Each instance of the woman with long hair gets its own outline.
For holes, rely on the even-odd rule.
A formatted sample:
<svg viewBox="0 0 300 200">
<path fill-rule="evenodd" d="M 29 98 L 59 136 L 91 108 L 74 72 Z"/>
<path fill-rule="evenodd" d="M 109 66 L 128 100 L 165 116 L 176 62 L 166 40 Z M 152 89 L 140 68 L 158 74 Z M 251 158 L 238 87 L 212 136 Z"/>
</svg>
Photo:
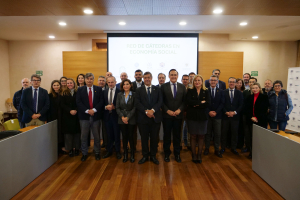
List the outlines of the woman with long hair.
<svg viewBox="0 0 300 200">
<path fill-rule="evenodd" d="M 79 74 L 76 79 L 77 86 L 80 87 L 86 85 L 85 80 L 85 75 L 83 74 Z"/>
<path fill-rule="evenodd" d="M 61 89 L 63 92 L 66 88 L 67 90 L 67 77 L 63 76 L 60 78 L 61 88 Z"/>
</svg>

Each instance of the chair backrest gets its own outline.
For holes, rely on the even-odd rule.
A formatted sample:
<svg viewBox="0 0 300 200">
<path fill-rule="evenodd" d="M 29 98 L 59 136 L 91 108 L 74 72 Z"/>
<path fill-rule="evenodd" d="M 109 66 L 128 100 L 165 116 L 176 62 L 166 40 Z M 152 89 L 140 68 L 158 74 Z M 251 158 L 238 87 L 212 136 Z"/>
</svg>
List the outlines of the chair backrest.
<svg viewBox="0 0 300 200">
<path fill-rule="evenodd" d="M 13 119 L 9 120 L 3 123 L 3 125 L 5 129 L 5 130 L 9 131 L 7 130 L 19 130 L 20 128 L 19 122 L 18 119 Z"/>
</svg>

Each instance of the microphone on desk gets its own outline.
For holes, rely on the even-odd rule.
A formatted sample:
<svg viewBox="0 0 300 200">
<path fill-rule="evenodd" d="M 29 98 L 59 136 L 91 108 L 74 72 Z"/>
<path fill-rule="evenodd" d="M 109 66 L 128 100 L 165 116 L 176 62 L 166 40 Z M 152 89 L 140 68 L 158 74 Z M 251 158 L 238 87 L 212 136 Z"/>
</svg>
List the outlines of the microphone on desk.
<svg viewBox="0 0 300 200">
<path fill-rule="evenodd" d="M 298 132 L 292 131 L 285 131 L 285 133 L 294 134 L 298 134 Z"/>
</svg>

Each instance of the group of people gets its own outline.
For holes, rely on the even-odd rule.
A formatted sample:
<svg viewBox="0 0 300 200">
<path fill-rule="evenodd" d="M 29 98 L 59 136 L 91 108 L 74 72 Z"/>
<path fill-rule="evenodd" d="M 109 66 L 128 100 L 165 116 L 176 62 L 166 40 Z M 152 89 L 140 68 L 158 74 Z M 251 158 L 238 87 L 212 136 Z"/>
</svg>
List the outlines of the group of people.
<svg viewBox="0 0 300 200">
<path fill-rule="evenodd" d="M 117 84 L 116 79 L 111 72 L 107 72 L 105 76 L 98 76 L 98 86 L 93 84 L 95 78 L 92 73 L 78 74 L 76 82 L 73 78 L 62 77 L 58 80 L 52 81 L 49 94 L 46 90 L 40 87 L 41 77 L 35 74 L 31 76 L 30 80 L 25 77 L 22 81 L 22 89 L 14 94 L 14 105 L 18 111 L 18 116 L 21 127 L 33 125 L 38 125 L 57 120 L 59 150 L 66 152 L 72 157 L 79 155 L 80 149 L 82 153 L 81 161 L 85 161 L 88 156 L 88 148 L 90 144 L 90 132 L 94 138 L 94 149 L 95 159 L 99 161 L 101 148 L 106 148 L 106 152 L 102 157 L 107 158 L 113 155 L 114 150 L 118 159 L 122 159 L 120 134 L 122 134 L 123 152 L 123 162 L 135 162 L 135 156 L 137 140 L 137 127 L 141 135 L 142 153 L 142 159 L 137 163 L 142 164 L 150 159 L 155 164 L 160 164 L 156 157 L 161 123 L 163 124 L 163 136 L 164 162 L 170 162 L 171 148 L 171 139 L 173 135 L 173 152 L 175 161 L 181 162 L 180 152 L 183 143 L 192 151 L 192 162 L 197 163 L 202 163 L 202 153 L 204 147 L 204 155 L 208 155 L 211 139 L 214 143 L 214 154 L 222 159 L 226 147 L 230 148 L 232 153 L 239 155 L 236 149 L 240 148 L 243 152 L 250 151 L 249 158 L 252 157 L 252 124 L 267 128 L 269 123 L 270 128 L 284 130 L 293 107 L 291 98 L 283 88 L 282 82 L 278 80 L 272 83 L 269 79 L 265 81 L 264 88 L 258 83 L 255 77 L 251 77 L 249 73 L 245 73 L 242 79 L 232 77 L 228 78 L 228 86 L 226 90 L 226 83 L 219 79 L 221 72 L 218 68 L 213 71 L 209 79 L 204 81 L 202 76 L 191 73 L 182 75 L 181 83 L 177 82 L 179 75 L 176 69 L 170 69 L 168 76 L 170 81 L 166 83 L 166 75 L 162 73 L 158 74 L 159 85 L 152 85 L 153 75 L 149 72 L 135 71 L 135 81 L 129 80 L 126 72 L 120 73 L 121 82 Z M 102 131 L 103 142 L 100 146 L 100 127 Z"/>
</svg>

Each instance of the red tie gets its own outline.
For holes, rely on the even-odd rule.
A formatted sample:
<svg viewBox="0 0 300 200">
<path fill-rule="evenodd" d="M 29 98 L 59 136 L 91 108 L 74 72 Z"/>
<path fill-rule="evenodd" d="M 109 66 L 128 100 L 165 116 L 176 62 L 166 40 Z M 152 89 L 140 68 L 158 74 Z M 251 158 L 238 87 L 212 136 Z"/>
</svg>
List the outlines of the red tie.
<svg viewBox="0 0 300 200">
<path fill-rule="evenodd" d="M 94 108 L 93 107 L 92 94 L 91 88 L 89 88 L 89 101 L 90 109 Z"/>
</svg>

